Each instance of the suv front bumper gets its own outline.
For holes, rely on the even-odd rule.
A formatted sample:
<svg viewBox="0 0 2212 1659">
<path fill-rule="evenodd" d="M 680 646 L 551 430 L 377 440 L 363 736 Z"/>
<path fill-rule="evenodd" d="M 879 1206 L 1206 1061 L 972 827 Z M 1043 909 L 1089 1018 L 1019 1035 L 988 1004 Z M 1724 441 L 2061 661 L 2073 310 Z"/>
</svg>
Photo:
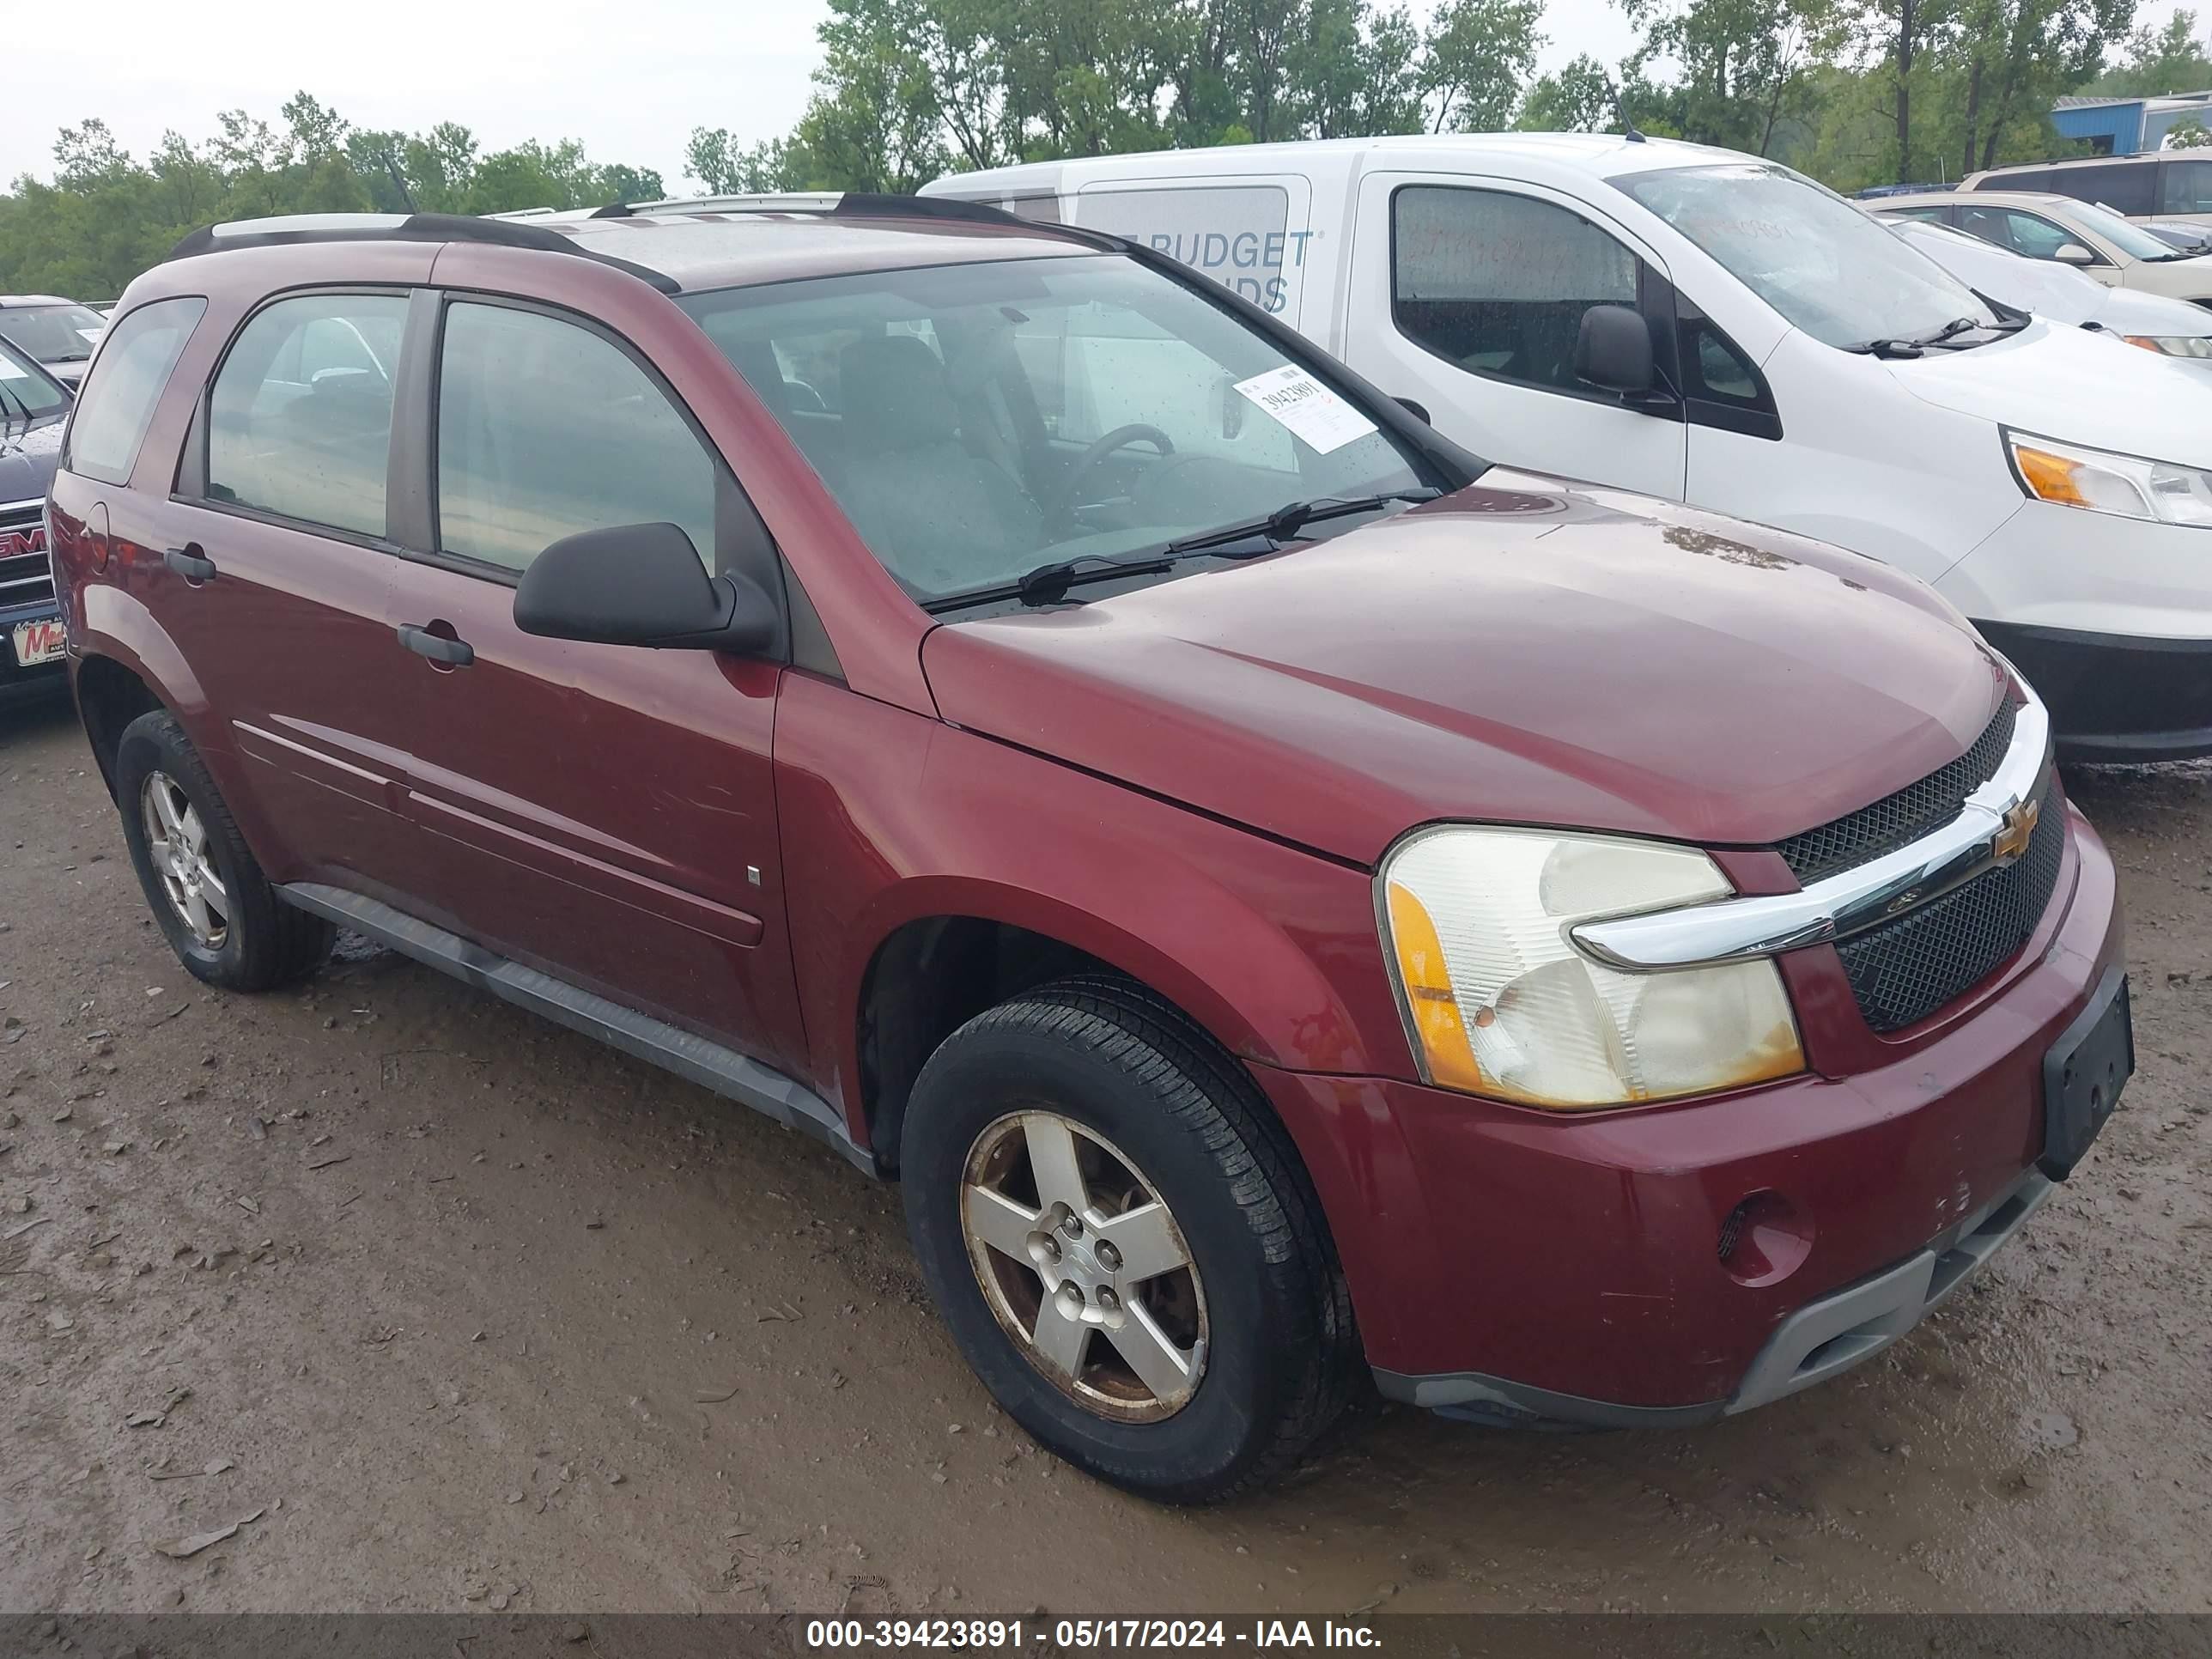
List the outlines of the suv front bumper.
<svg viewBox="0 0 2212 1659">
<path fill-rule="evenodd" d="M 2088 762 L 2130 763 L 2184 759 L 2212 753 L 2212 639 L 2173 639 L 2103 635 L 2070 629 L 1981 621 L 1975 625 L 1994 647 L 2008 659 L 2050 708 L 2062 758 Z"/>
<path fill-rule="evenodd" d="M 1811 1074 L 1729 1096 L 1582 1116 L 1534 1111 L 1401 1082 L 1253 1070 L 1299 1144 L 1331 1224 L 1370 1364 L 1387 1395 L 1492 1420 L 1552 1419 L 1612 1425 L 1692 1424 L 1777 1399 L 1861 1361 L 1916 1323 L 2003 1243 L 2048 1196 L 2049 1182 L 2032 1168 L 2044 1150 L 2043 1062 L 2118 961 L 2122 940 L 2112 865 L 2093 830 L 2069 808 L 2070 845 L 2054 902 L 2021 957 L 1950 1026 L 1884 1043 L 1889 1063 L 1844 1078 Z M 1739 1206 L 1759 1195 L 1781 1206 L 1796 1240 L 1750 1272 L 1741 1256 L 1723 1261 L 1723 1237 Z"/>
</svg>

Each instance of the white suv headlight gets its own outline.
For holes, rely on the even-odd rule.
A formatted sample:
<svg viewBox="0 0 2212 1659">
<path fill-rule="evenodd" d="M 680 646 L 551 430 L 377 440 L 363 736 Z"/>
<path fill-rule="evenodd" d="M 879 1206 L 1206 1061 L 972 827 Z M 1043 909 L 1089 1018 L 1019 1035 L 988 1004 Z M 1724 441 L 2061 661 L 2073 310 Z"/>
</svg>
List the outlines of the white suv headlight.
<svg viewBox="0 0 2212 1659">
<path fill-rule="evenodd" d="M 1391 951 L 1397 988 L 1425 1079 L 1436 1085 L 1558 1110 L 1592 1109 L 1741 1086 L 1802 1071 L 1804 1063 L 1791 1008 L 1774 962 L 1762 959 L 1658 973 L 1624 972 L 1590 960 L 1569 939 L 1579 921 L 1707 902 L 1734 890 L 1708 856 L 1694 849 L 1613 836 L 1448 825 L 1409 836 L 1387 857 L 1379 877 L 1379 907 Z"/>
<path fill-rule="evenodd" d="M 2050 502 L 2139 520 L 2212 528 L 2212 471 L 2089 448 L 2007 430 L 2004 436 L 2015 475 L 2029 495 Z"/>
<path fill-rule="evenodd" d="M 2203 360 L 2212 359 L 2212 337 L 2202 336 L 2160 337 L 2136 335 L 2123 336 L 2129 344 L 2164 355 Z"/>
</svg>

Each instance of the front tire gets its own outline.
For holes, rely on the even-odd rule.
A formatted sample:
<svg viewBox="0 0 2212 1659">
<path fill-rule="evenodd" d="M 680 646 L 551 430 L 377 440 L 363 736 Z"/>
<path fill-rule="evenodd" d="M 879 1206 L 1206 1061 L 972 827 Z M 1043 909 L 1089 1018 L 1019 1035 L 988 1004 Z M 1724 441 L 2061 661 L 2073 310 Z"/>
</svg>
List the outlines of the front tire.
<svg viewBox="0 0 2212 1659">
<path fill-rule="evenodd" d="M 204 981 L 233 990 L 263 992 L 312 974 L 328 955 L 335 935 L 328 924 L 281 902 L 252 854 L 203 762 L 173 714 L 158 709 L 133 720 L 119 738 L 115 768 L 116 794 L 129 853 L 157 924 L 186 969 Z"/>
<path fill-rule="evenodd" d="M 918 1078 L 902 1131 L 901 1170 L 911 1234 L 933 1295 L 963 1353 L 1003 1408 L 1049 1450 L 1114 1484 L 1162 1502 L 1214 1502 L 1285 1474 L 1339 1414 L 1356 1386 L 1360 1358 L 1349 1302 L 1317 1202 L 1287 1138 L 1237 1064 L 1178 1011 L 1129 982 L 1102 975 L 1059 981 L 983 1013 L 945 1039 Z"/>
</svg>

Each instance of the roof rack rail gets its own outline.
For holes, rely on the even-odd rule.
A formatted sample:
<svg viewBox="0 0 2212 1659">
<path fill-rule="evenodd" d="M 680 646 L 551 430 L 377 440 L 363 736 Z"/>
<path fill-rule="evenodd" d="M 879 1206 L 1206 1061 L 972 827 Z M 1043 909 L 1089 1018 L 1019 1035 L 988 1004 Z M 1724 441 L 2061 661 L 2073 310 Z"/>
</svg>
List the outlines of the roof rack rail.
<svg viewBox="0 0 2212 1659">
<path fill-rule="evenodd" d="M 181 239 L 166 257 L 168 261 L 243 247 L 375 240 L 472 243 L 514 247 L 582 257 L 624 271 L 666 293 L 680 292 L 680 284 L 665 274 L 603 252 L 538 224 L 521 221 L 433 213 L 396 214 L 331 213 L 293 215 L 232 222 L 201 228 Z"/>
<path fill-rule="evenodd" d="M 2050 167 L 2062 163 L 2100 161 L 2117 163 L 2137 160 L 2156 160 L 2160 151 L 2138 151 L 2125 155 L 2100 154 L 2075 154 L 2048 156 L 2039 160 L 2002 163 L 1978 171 L 1996 173 Z"/>
<path fill-rule="evenodd" d="M 955 198 L 868 192 L 805 191 L 714 195 L 638 203 L 613 203 L 587 216 L 595 218 L 622 218 L 662 213 L 815 213 L 846 218 L 926 218 L 1036 228 L 1006 210 L 981 203 Z"/>
</svg>

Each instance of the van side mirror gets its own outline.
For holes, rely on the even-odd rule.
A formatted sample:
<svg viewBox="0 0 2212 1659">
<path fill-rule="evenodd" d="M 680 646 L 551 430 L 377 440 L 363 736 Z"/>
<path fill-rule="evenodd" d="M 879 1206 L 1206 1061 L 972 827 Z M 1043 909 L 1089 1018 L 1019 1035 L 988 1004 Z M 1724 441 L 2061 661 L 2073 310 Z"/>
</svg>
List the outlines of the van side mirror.
<svg viewBox="0 0 2212 1659">
<path fill-rule="evenodd" d="M 2068 241 L 2059 246 L 2054 252 L 2052 257 L 2056 261 L 2075 266 L 2088 266 L 2097 263 L 2097 257 L 2092 250 L 2078 242 Z"/>
<path fill-rule="evenodd" d="M 552 543 L 524 570 L 513 606 L 516 624 L 525 634 L 585 641 L 658 647 L 720 649 L 744 653 L 768 649 L 776 637 L 777 615 L 769 596 L 747 578 L 729 574 L 709 578 L 687 532 L 672 523 L 652 523 L 580 532 Z"/>
<path fill-rule="evenodd" d="M 1581 381 L 1631 399 L 1648 397 L 1657 384 L 1649 326 L 1640 313 L 1629 307 L 1601 303 L 1587 308 L 1583 316 L 1571 362 L 1575 374 Z"/>
</svg>

